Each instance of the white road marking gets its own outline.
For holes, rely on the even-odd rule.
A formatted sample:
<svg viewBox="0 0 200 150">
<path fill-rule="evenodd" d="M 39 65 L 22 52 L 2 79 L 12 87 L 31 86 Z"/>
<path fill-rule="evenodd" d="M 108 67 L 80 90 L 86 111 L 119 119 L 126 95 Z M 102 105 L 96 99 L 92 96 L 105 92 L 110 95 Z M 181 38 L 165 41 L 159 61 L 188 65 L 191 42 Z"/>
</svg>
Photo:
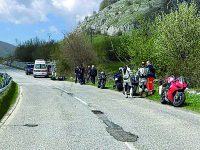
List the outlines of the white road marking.
<svg viewBox="0 0 200 150">
<path fill-rule="evenodd" d="M 125 145 L 129 148 L 127 149 L 133 150 L 137 150 L 137 148 L 132 144 L 128 142 L 125 142 Z"/>
<path fill-rule="evenodd" d="M 80 102 L 87 106 L 89 105 L 84 101 L 77 97 L 73 97 L 76 99 Z"/>
<path fill-rule="evenodd" d="M 89 106 L 86 102 L 81 99 L 77 97 L 74 97 L 74 98 L 83 104 L 87 106 Z M 54 86 L 56 88 L 64 92 L 68 93 L 69 92 L 58 87 Z"/>
</svg>

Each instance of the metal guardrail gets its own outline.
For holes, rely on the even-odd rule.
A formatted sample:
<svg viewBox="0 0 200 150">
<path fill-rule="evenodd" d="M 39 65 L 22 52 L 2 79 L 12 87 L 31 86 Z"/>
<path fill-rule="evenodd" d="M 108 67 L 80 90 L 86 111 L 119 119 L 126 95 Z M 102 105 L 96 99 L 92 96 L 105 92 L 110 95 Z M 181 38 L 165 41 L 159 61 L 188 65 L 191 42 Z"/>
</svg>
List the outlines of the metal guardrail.
<svg viewBox="0 0 200 150">
<path fill-rule="evenodd" d="M 25 69 L 26 65 L 28 62 L 23 62 L 13 61 L 12 63 L 8 62 L 7 61 L 7 65 L 12 67 L 19 68 L 23 70 Z"/>
<path fill-rule="evenodd" d="M 6 73 L 0 73 L 0 78 L 1 76 L 2 80 L 0 84 L 0 95 L 2 93 L 11 85 L 12 81 L 12 77 L 11 77 Z"/>
</svg>

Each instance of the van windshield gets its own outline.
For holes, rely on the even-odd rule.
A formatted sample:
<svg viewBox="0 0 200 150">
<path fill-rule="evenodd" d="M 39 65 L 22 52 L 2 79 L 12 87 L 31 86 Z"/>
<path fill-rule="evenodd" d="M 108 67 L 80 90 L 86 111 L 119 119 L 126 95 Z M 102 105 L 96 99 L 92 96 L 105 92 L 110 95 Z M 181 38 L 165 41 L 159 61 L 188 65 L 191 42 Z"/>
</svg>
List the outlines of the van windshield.
<svg viewBox="0 0 200 150">
<path fill-rule="evenodd" d="M 46 65 L 44 64 L 35 64 L 35 69 L 46 69 Z"/>
</svg>

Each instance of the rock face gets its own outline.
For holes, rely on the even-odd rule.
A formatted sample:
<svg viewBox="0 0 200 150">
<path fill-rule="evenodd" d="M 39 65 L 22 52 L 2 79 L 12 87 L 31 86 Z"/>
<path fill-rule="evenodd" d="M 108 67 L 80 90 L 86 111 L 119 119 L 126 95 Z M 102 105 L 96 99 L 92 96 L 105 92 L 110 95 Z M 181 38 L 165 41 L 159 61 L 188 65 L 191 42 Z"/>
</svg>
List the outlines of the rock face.
<svg viewBox="0 0 200 150">
<path fill-rule="evenodd" d="M 99 33 L 114 36 L 114 35 L 118 35 L 122 33 L 127 32 L 131 29 L 137 26 L 138 26 L 137 19 L 139 17 L 142 15 L 152 15 L 155 13 L 162 11 L 167 11 L 177 6 L 177 0 L 120 0 L 108 6 L 102 10 L 92 16 L 88 17 L 86 17 L 84 21 L 77 27 L 77 31 L 82 31 L 91 32 L 91 27 L 94 27 L 94 33 Z M 183 1 L 185 0 L 181 0 L 181 2 Z M 199 3 L 199 0 L 195 0 L 198 1 Z"/>
</svg>

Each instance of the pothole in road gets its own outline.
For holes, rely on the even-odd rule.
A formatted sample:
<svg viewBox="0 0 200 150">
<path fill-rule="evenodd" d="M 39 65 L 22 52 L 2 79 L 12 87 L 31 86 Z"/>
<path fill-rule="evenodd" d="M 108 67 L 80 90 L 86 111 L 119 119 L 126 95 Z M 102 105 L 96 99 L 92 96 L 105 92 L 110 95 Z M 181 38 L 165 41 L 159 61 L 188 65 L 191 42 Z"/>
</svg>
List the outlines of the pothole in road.
<svg viewBox="0 0 200 150">
<path fill-rule="evenodd" d="M 37 124 L 26 124 L 22 126 L 31 127 L 37 127 L 39 125 Z"/>
<path fill-rule="evenodd" d="M 123 142 L 136 142 L 139 137 L 136 135 L 129 132 L 124 131 L 123 128 L 116 124 L 110 121 L 102 111 L 96 110 L 92 110 L 93 113 L 98 116 L 99 119 L 103 121 L 104 125 L 105 123 L 107 127 L 106 128 L 107 132 L 113 137 L 117 140 Z"/>
<path fill-rule="evenodd" d="M 73 93 L 66 93 L 70 96 L 73 96 Z"/>
<path fill-rule="evenodd" d="M 97 115 L 100 114 L 104 114 L 104 113 L 98 110 L 92 110 L 93 113 Z"/>
</svg>

